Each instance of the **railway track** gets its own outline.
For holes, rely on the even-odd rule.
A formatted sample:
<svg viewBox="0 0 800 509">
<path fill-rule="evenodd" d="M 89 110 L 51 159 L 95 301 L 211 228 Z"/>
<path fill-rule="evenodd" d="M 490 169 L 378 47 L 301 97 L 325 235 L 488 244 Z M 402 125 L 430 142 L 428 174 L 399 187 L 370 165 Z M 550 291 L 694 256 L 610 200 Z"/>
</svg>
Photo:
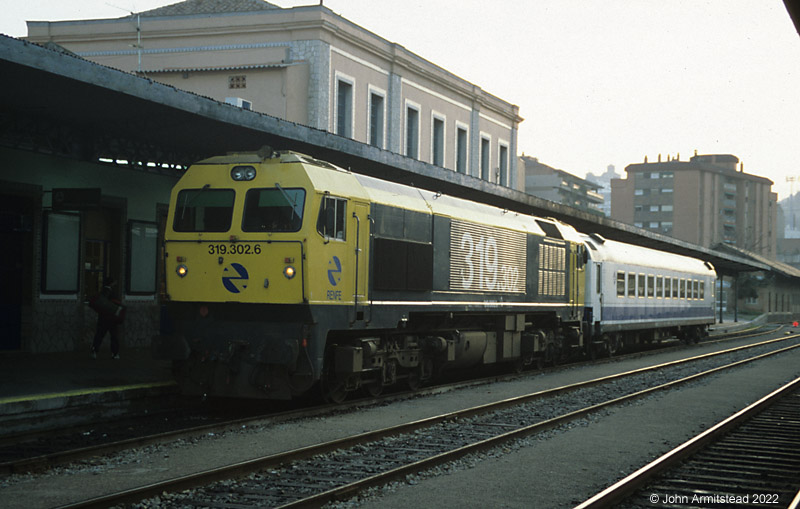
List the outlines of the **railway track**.
<svg viewBox="0 0 800 509">
<path fill-rule="evenodd" d="M 576 509 L 604 508 L 614 504 L 625 509 L 660 507 L 715 507 L 732 506 L 797 508 L 800 504 L 800 396 L 800 378 L 799 377 L 701 434 L 671 451 L 581 504 Z"/>
<path fill-rule="evenodd" d="M 266 423 L 275 423 L 323 415 L 332 411 L 348 411 L 367 404 L 384 404 L 409 397 L 409 392 L 399 392 L 365 400 L 350 401 L 339 405 L 260 413 L 248 412 L 244 416 L 238 408 L 231 411 L 241 415 L 235 419 L 221 417 L 220 412 L 210 412 L 197 408 L 186 408 L 176 412 L 164 412 L 157 415 L 148 415 L 87 426 L 80 426 L 55 432 L 41 432 L 0 438 L 0 475 L 44 470 L 51 467 L 103 454 L 110 454 L 127 449 L 178 440 L 200 435 L 218 433 Z M 417 391 L 414 395 L 430 395 L 445 391 L 504 380 L 518 375 L 507 374 L 480 379 L 450 383 Z M 749 333 L 739 332 L 704 342 L 710 344 L 734 338 L 755 337 L 772 331 Z M 617 360 L 644 355 L 645 351 L 616 357 Z M 682 348 L 682 346 L 660 348 L 659 352 Z M 578 367 L 589 363 L 578 362 L 570 365 Z M 547 368 L 542 372 L 549 372 L 559 368 Z"/>
<path fill-rule="evenodd" d="M 754 353 L 753 347 L 736 349 L 650 367 L 526 395 L 307 447 L 251 460 L 81 502 L 67 507 L 102 507 L 160 496 L 166 505 L 184 505 L 216 506 L 234 500 L 242 506 L 273 507 L 309 507 L 351 496 L 367 488 L 422 471 L 468 454 L 495 447 L 507 442 L 566 424 L 615 405 L 697 380 L 709 375 L 799 347 L 797 335 L 761 343 L 757 348 L 769 351 Z M 794 344 L 776 349 L 777 344 L 787 339 Z M 702 371 L 692 367 L 696 361 L 705 363 Z M 713 359 L 716 366 L 708 367 L 709 359 Z"/>
</svg>

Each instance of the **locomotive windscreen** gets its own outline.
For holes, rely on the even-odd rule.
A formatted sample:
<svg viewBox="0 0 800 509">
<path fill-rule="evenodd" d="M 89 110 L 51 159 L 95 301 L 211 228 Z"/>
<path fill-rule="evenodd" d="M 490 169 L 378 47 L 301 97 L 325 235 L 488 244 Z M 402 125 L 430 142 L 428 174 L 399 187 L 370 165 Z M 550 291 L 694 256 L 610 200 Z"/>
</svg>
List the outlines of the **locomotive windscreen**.
<svg viewBox="0 0 800 509">
<path fill-rule="evenodd" d="M 235 195 L 234 191 L 230 189 L 209 189 L 207 186 L 201 189 L 187 189 L 180 191 L 176 203 L 176 207 L 173 224 L 173 230 L 181 232 L 224 232 L 229 230 L 231 225 Z"/>
</svg>

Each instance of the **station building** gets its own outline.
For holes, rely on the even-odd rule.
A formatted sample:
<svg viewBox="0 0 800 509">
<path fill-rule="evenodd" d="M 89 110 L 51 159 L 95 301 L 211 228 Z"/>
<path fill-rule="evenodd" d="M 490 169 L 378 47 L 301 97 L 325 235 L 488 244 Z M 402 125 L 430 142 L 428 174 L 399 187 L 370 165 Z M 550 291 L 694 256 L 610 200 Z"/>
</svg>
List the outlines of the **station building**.
<svg viewBox="0 0 800 509">
<path fill-rule="evenodd" d="M 28 40 L 40 44 L 55 43 L 86 59 L 205 96 L 369 144 L 385 150 L 513 188 L 517 186 L 517 130 L 521 119 L 518 107 L 491 94 L 404 48 L 347 20 L 322 5 L 282 8 L 261 0 L 190 0 L 116 19 L 68 21 L 28 21 Z"/>
</svg>

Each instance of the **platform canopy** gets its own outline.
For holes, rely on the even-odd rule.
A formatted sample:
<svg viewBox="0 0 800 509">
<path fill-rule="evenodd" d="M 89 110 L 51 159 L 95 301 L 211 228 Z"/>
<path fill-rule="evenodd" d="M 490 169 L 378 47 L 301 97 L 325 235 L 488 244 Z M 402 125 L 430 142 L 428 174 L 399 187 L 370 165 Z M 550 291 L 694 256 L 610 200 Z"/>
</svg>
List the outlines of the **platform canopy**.
<svg viewBox="0 0 800 509">
<path fill-rule="evenodd" d="M 4 91 L 0 96 L 0 145 L 77 160 L 109 163 L 109 171 L 119 164 L 149 172 L 180 174 L 193 162 L 211 156 L 237 151 L 255 151 L 266 145 L 278 150 L 295 150 L 328 161 L 352 171 L 495 205 L 522 213 L 555 218 L 570 224 L 583 232 L 699 258 L 711 262 L 720 272 L 729 275 L 743 271 L 770 270 L 768 265 L 736 253 L 715 251 L 545 200 L 477 178 L 451 171 L 330 133 L 224 103 L 132 74 L 95 64 L 58 47 L 43 47 L 22 40 L 0 35 L 0 68 Z"/>
</svg>

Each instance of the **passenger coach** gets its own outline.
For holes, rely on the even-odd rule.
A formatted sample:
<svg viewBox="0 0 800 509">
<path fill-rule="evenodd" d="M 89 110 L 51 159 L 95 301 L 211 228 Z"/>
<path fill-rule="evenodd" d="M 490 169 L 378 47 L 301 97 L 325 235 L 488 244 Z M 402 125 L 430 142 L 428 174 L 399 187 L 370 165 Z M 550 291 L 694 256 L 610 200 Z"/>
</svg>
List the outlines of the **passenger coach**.
<svg viewBox="0 0 800 509">
<path fill-rule="evenodd" d="M 596 345 L 612 354 L 622 346 L 655 341 L 675 336 L 686 341 L 697 341 L 708 334 L 708 325 L 715 323 L 714 292 L 716 274 L 711 264 L 697 259 L 606 239 L 596 234 L 581 236 L 588 249 L 587 278 L 587 321 Z"/>
</svg>

